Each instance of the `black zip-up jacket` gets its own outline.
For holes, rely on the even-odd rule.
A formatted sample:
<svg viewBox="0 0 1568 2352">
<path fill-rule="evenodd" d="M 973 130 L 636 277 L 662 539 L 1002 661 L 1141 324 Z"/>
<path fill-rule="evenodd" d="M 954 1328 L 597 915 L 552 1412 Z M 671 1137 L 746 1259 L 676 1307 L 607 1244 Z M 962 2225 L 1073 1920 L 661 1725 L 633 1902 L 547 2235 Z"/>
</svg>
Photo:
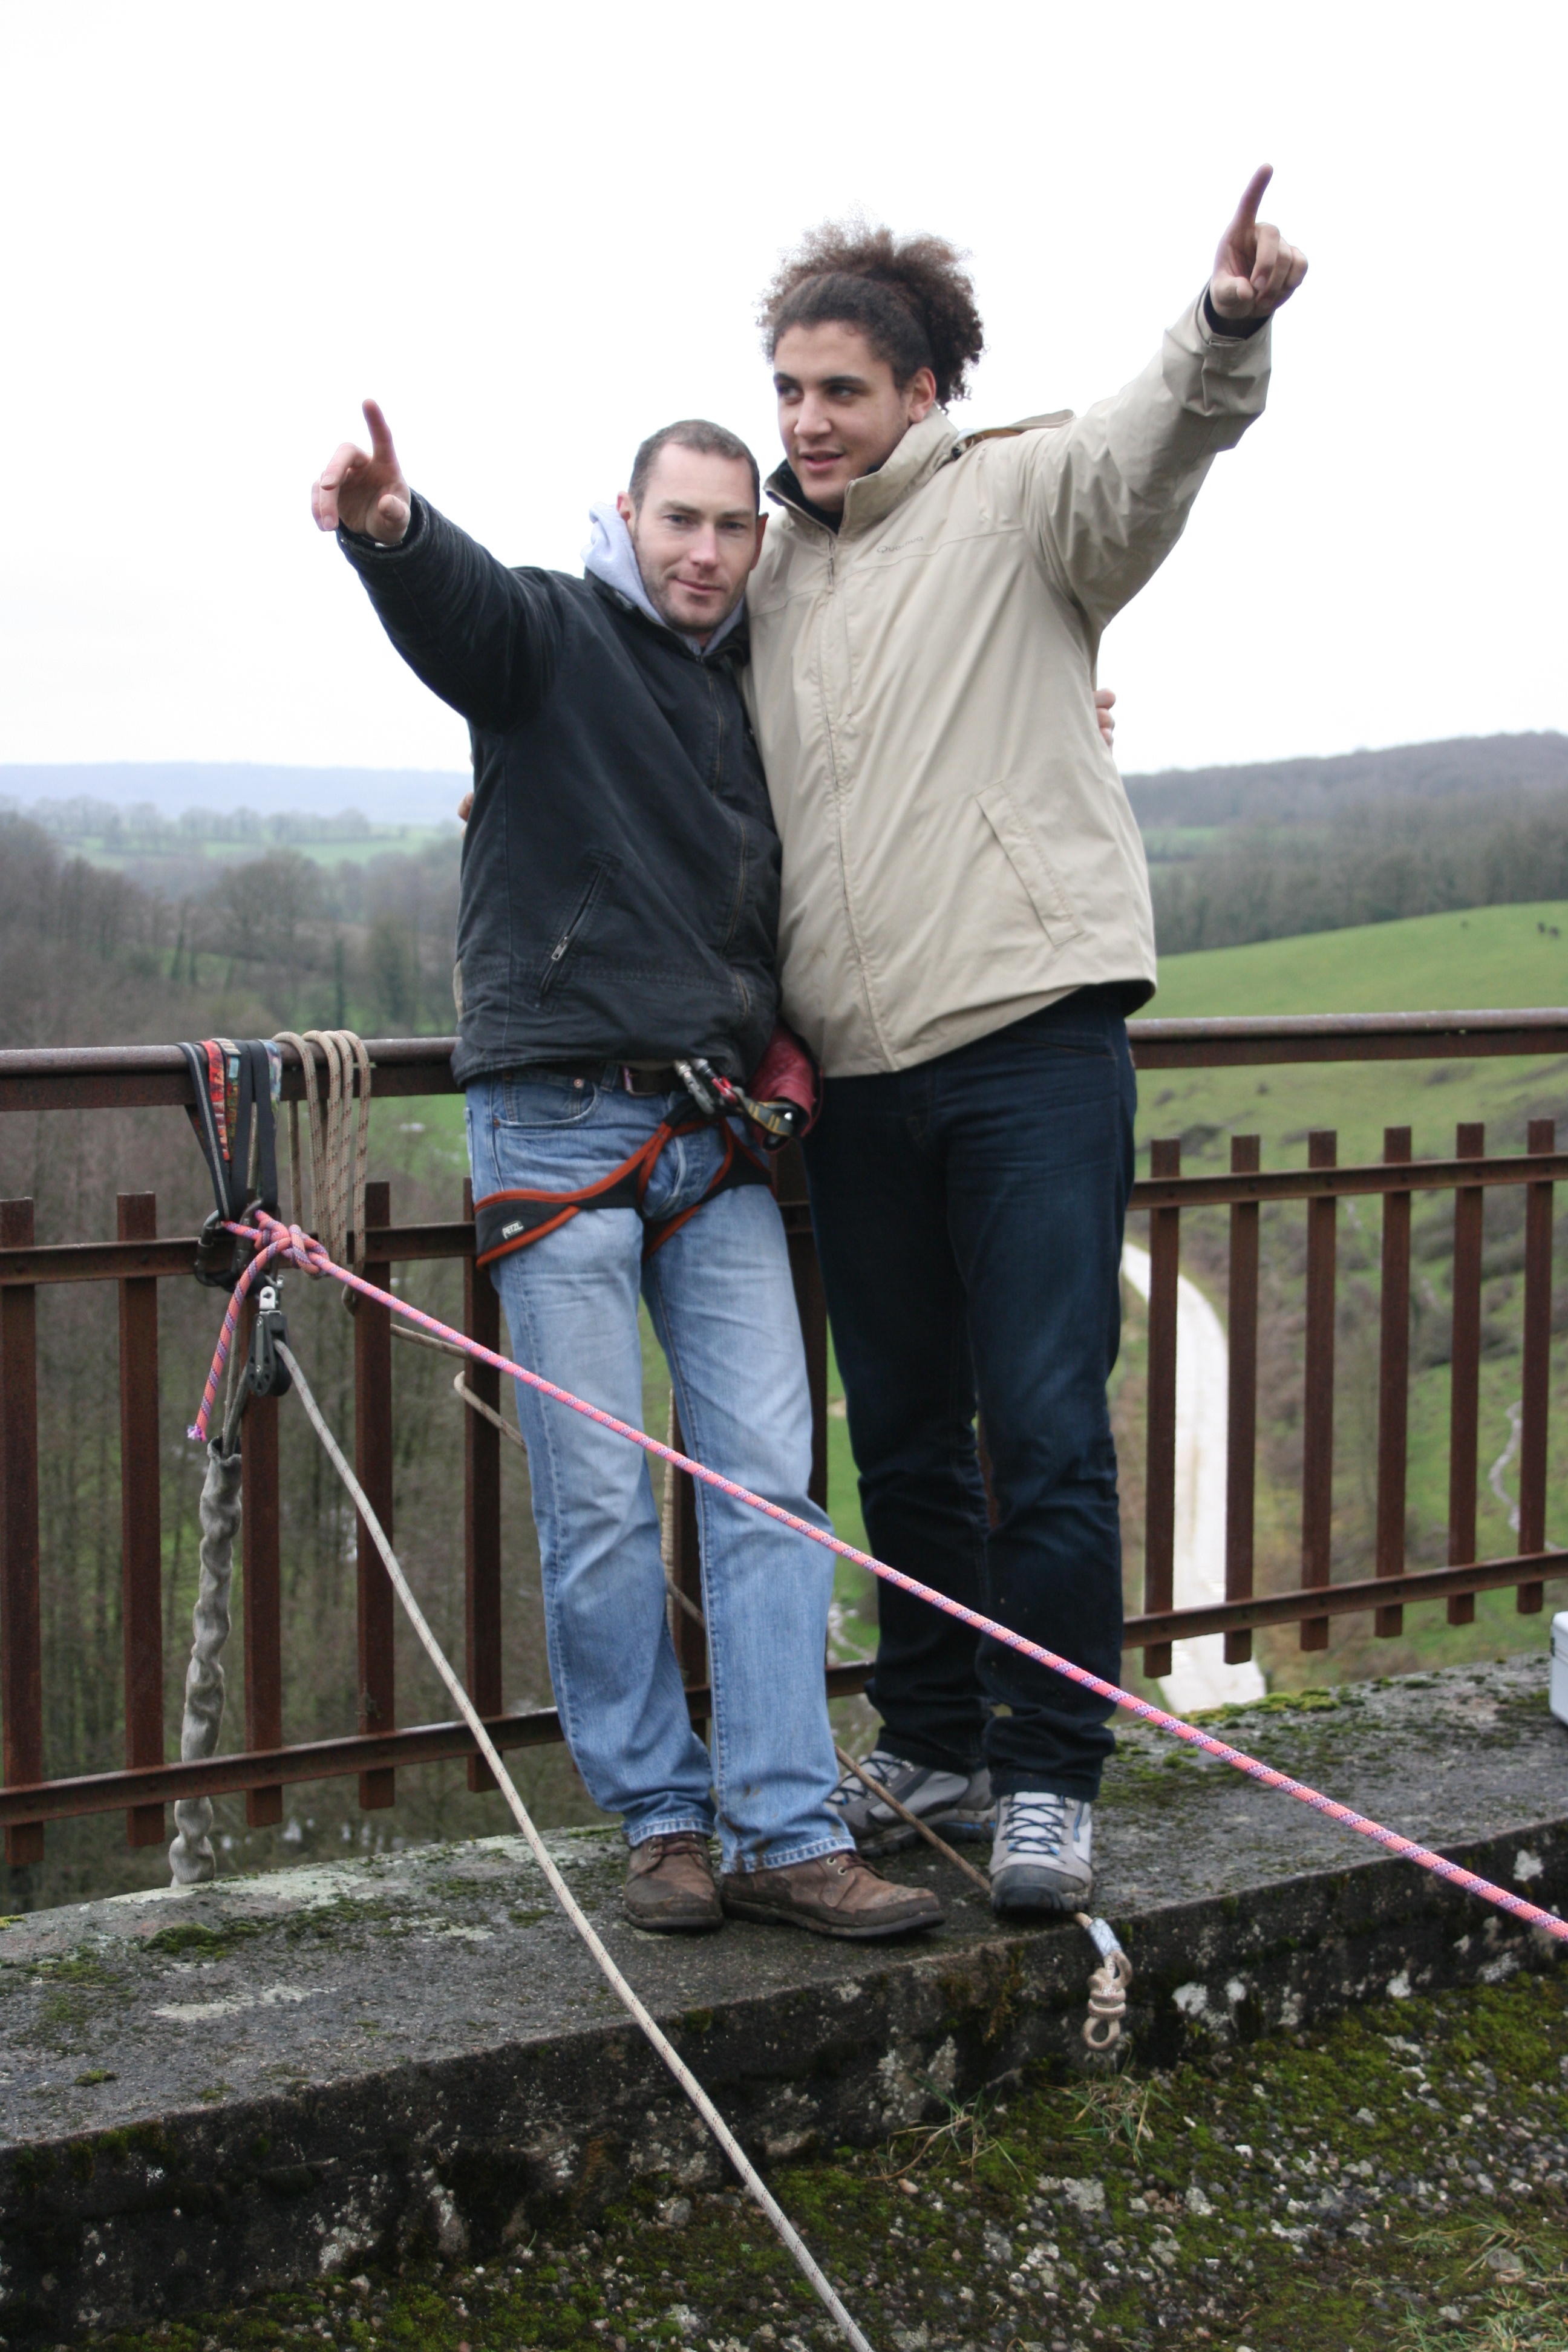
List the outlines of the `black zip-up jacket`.
<svg viewBox="0 0 1568 2352">
<path fill-rule="evenodd" d="M 394 548 L 341 530 L 338 538 L 394 644 L 418 676 L 469 722 L 476 793 L 462 854 L 455 988 L 460 1025 L 452 1069 L 459 1084 L 531 1061 L 578 1057 L 658 1063 L 698 1054 L 742 1082 L 759 1062 L 776 1020 L 780 847 L 735 669 L 746 654 L 743 621 L 711 656 L 699 655 L 604 583 L 532 568 L 509 569 L 418 498 L 407 536 Z"/>
</svg>

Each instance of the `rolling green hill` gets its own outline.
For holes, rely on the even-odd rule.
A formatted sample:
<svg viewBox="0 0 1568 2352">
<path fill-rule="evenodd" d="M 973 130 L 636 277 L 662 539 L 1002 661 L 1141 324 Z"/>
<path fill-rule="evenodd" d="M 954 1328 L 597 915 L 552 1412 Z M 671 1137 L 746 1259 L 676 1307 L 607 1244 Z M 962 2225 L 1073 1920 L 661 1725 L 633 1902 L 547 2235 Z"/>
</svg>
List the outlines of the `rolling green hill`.
<svg viewBox="0 0 1568 2352">
<path fill-rule="evenodd" d="M 1559 902 L 1485 908 L 1162 959 L 1158 997 L 1145 1009 L 1149 1018 L 1479 1009 L 1568 1003 L 1568 905 Z"/>
</svg>

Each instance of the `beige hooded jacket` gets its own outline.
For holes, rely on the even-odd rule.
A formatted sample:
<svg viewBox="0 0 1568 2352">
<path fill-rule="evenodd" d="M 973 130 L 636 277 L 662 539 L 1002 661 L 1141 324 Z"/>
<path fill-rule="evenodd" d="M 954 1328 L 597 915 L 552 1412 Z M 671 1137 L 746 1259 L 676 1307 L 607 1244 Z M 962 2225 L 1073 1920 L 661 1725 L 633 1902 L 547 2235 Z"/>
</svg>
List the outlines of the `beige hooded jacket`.
<svg viewBox="0 0 1568 2352">
<path fill-rule="evenodd" d="M 973 1041 L 1085 984 L 1121 982 L 1130 1009 L 1153 993 L 1156 966 L 1147 874 L 1140 835 L 1093 707 L 1100 635 L 1173 547 L 1215 454 L 1234 446 L 1266 402 L 1270 329 L 1244 341 L 1212 334 L 1199 299 L 1138 378 L 1075 421 L 1068 414 L 963 439 L 940 409 L 911 427 L 882 468 L 852 483 L 837 536 L 794 504 L 787 473 L 768 484 L 779 504 L 748 593 L 752 656 L 747 691 L 784 852 L 780 955 L 784 1011 L 833 1077 L 908 1067 Z"/>
</svg>

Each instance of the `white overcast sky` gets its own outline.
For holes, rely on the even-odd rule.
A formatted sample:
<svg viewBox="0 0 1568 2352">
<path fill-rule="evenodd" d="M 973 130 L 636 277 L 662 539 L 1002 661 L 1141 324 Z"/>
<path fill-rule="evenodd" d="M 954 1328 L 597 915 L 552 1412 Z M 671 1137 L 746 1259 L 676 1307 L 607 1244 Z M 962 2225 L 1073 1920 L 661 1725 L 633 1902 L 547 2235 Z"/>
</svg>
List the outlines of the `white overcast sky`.
<svg viewBox="0 0 1568 2352">
<path fill-rule="evenodd" d="M 971 248 L 991 349 L 963 418 L 980 424 L 1095 399 L 1134 373 L 1206 277 L 1218 234 L 1256 162 L 1278 167 L 1266 211 L 1310 255 L 1311 275 L 1277 327 L 1271 404 L 1239 452 L 1217 463 L 1184 542 L 1104 645 L 1100 677 L 1121 691 L 1122 766 L 1137 771 L 1568 723 L 1562 578 L 1565 529 L 1561 122 L 1567 12 L 1558 5 L 1041 5 L 690 8 L 613 5 L 232 5 L 6 0 L 0 13 L 5 562 L 0 586 L 0 761 L 220 760 L 450 768 L 467 764 L 465 729 L 401 669 L 340 557 L 310 523 L 308 485 L 369 391 L 385 405 L 411 479 L 506 559 L 576 569 L 589 501 L 621 487 L 640 434 L 676 415 L 713 415 L 775 457 L 769 384 L 752 324 L 757 290 L 805 226 L 853 208 Z"/>
</svg>

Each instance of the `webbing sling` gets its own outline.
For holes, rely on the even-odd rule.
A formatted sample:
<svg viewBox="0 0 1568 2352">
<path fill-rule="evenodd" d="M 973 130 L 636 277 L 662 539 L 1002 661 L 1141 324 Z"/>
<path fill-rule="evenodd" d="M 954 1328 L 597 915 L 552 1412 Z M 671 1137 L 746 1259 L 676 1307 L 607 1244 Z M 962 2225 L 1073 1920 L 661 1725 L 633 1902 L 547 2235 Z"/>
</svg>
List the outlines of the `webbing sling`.
<svg viewBox="0 0 1568 2352">
<path fill-rule="evenodd" d="M 726 1149 L 722 1163 L 699 1200 L 677 1214 L 664 1218 L 649 1218 L 643 1203 L 654 1167 L 668 1141 L 711 1126 L 711 1120 L 696 1119 L 677 1124 L 662 1121 L 641 1147 L 597 1182 L 565 1192 L 518 1188 L 490 1194 L 475 1202 L 476 1265 L 483 1267 L 563 1226 L 584 1210 L 635 1208 L 647 1227 L 643 1258 L 650 1257 L 702 1207 L 723 1192 L 746 1184 L 772 1182 L 768 1168 L 726 1125 L 721 1129 Z"/>
<path fill-rule="evenodd" d="M 181 1043 L 195 1100 L 186 1108 L 211 1177 L 217 1209 L 207 1222 L 196 1269 L 201 1279 L 214 1287 L 231 1288 L 240 1270 L 233 1245 L 218 1233 L 224 1223 L 242 1220 L 247 1213 L 253 1123 L 256 1132 L 259 1204 L 270 1214 L 278 1214 L 275 1112 L 275 1079 L 281 1079 L 279 1049 L 266 1041 L 217 1038 Z"/>
</svg>

